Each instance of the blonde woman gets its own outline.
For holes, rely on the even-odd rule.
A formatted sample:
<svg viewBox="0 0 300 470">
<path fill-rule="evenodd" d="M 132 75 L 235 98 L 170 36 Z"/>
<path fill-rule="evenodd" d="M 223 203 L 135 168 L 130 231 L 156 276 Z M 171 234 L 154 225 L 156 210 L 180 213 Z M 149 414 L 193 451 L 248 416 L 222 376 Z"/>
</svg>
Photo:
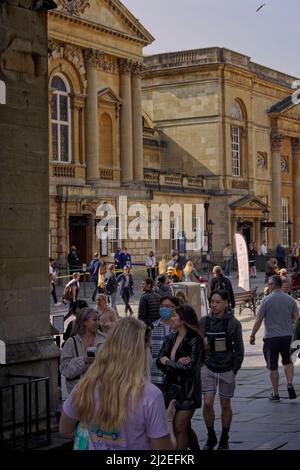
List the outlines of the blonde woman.
<svg viewBox="0 0 300 470">
<path fill-rule="evenodd" d="M 167 269 L 168 257 L 165 255 L 164 254 L 160 262 L 159 263 L 158 267 L 159 275 L 166 275 L 167 273 Z"/>
<path fill-rule="evenodd" d="M 98 276 L 98 293 L 104 293 L 105 291 L 105 279 L 107 270 L 106 263 L 107 262 L 103 261 L 100 266 Z"/>
<path fill-rule="evenodd" d="M 133 317 L 127 317 L 120 320 L 108 336 L 106 342 L 98 352 L 95 360 L 72 394 L 68 398 L 64 404 L 59 429 L 61 433 L 70 434 L 74 432 L 77 426 L 74 449 L 83 450 L 169 450 L 173 448 L 170 437 L 163 396 L 160 390 L 149 382 L 150 364 L 150 343 L 151 329 L 143 322 Z"/>
<path fill-rule="evenodd" d="M 176 291 L 175 296 L 178 300 L 180 304 L 181 305 L 187 305 L 188 303 L 188 299 L 185 292 L 181 289 Z"/>
<path fill-rule="evenodd" d="M 194 267 L 193 263 L 190 259 L 186 264 L 183 271 L 184 277 L 184 281 L 193 282 L 200 282 L 200 276 Z"/>
</svg>

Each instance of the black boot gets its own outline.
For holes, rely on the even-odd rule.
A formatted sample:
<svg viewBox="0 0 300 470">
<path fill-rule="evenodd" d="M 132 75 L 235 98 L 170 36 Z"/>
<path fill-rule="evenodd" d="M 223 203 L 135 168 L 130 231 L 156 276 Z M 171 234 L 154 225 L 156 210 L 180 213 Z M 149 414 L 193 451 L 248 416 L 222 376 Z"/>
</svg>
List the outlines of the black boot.
<svg viewBox="0 0 300 470">
<path fill-rule="evenodd" d="M 208 433 L 208 437 L 205 445 L 203 448 L 203 450 L 213 450 L 216 445 L 217 445 L 218 441 L 214 430 Z"/>
</svg>

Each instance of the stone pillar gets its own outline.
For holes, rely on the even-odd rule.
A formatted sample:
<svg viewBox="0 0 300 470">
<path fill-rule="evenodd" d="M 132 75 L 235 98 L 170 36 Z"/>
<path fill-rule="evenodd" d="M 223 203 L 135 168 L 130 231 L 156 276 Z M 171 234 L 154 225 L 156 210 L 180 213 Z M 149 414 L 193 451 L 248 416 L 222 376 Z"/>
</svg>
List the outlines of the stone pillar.
<svg viewBox="0 0 300 470">
<path fill-rule="evenodd" d="M 50 333 L 48 251 L 49 205 L 48 112 L 48 75 L 47 71 L 48 55 L 47 24 L 47 10 L 56 6 L 51 0 L 39 2 L 20 0 L 16 2 L 0 2 L 0 78 L 4 80 L 7 86 L 6 104 L 0 105 L 0 135 L 1 147 L 0 170 L 0 262 L 1 269 L 0 286 L 1 307 L 0 322 L 0 339 L 6 343 L 5 363 L 0 368 L 0 377 L 2 384 L 7 382 L 6 373 L 21 374 L 25 376 L 51 376 L 51 405 L 55 408 L 55 396 L 57 385 L 57 363 L 59 352 Z M 11 421 L 11 404 L 8 399 L 3 408 L 4 420 Z M 22 400 L 16 398 L 16 411 L 18 419 L 22 420 L 24 410 Z M 45 410 L 45 402 L 40 402 L 39 408 L 42 417 Z"/>
<path fill-rule="evenodd" d="M 143 182 L 144 178 L 143 169 L 144 165 L 143 158 L 143 137 L 142 114 L 142 103 L 141 80 L 142 67 L 143 67 L 141 63 L 137 63 L 133 70 L 132 81 L 132 115 L 133 137 L 133 171 L 134 181 L 139 183 Z"/>
<path fill-rule="evenodd" d="M 283 135 L 276 133 L 271 133 L 272 159 L 272 187 L 272 206 L 271 204 L 272 221 L 276 223 L 276 226 L 272 230 L 272 242 L 274 248 L 278 243 L 282 241 L 281 230 L 281 164 L 280 162 L 281 158 L 281 154 L 284 137 Z"/>
<path fill-rule="evenodd" d="M 291 242 L 295 241 L 300 244 L 300 219 L 297 208 L 300 200 L 300 140 L 298 137 L 297 139 L 293 139 L 292 144 L 292 151 L 293 173 L 293 231 L 294 231 L 293 235 L 293 239 Z"/>
<path fill-rule="evenodd" d="M 86 50 L 85 54 L 86 64 L 87 88 L 87 93 L 85 113 L 85 128 L 86 150 L 87 180 L 94 181 L 99 180 L 99 128 L 98 111 L 97 88 L 97 65 L 100 55 L 100 51 L 90 50 Z"/>
<path fill-rule="evenodd" d="M 133 146 L 132 123 L 132 106 L 131 83 L 131 71 L 132 65 L 130 61 L 123 59 L 119 61 L 120 73 L 120 94 L 123 101 L 121 108 L 120 119 L 120 138 L 121 160 L 121 181 L 125 183 L 132 182 L 133 180 Z"/>
</svg>

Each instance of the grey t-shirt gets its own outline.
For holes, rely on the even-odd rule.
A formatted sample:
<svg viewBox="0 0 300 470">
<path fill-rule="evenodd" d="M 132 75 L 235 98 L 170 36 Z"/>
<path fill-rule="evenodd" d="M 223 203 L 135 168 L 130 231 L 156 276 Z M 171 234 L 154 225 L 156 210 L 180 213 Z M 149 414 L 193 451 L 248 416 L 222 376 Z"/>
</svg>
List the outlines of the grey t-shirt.
<svg viewBox="0 0 300 470">
<path fill-rule="evenodd" d="M 259 317 L 264 319 L 265 333 L 264 338 L 269 338 L 283 336 L 292 336 L 293 332 L 293 314 L 298 312 L 298 308 L 294 299 L 280 290 L 276 290 L 262 300 L 258 313 Z"/>
</svg>

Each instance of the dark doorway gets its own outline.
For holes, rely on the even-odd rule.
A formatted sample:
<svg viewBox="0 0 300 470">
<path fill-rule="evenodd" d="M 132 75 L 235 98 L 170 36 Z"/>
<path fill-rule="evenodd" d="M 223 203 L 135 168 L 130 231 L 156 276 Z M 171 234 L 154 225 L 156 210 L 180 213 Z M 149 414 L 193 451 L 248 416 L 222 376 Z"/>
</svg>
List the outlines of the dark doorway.
<svg viewBox="0 0 300 470">
<path fill-rule="evenodd" d="M 250 226 L 245 224 L 242 229 L 242 233 L 248 246 L 251 241 L 251 230 Z"/>
<path fill-rule="evenodd" d="M 69 234 L 70 246 L 75 245 L 77 249 L 79 255 L 80 263 L 87 263 L 87 233 L 89 221 L 87 216 L 69 216 Z"/>
</svg>

